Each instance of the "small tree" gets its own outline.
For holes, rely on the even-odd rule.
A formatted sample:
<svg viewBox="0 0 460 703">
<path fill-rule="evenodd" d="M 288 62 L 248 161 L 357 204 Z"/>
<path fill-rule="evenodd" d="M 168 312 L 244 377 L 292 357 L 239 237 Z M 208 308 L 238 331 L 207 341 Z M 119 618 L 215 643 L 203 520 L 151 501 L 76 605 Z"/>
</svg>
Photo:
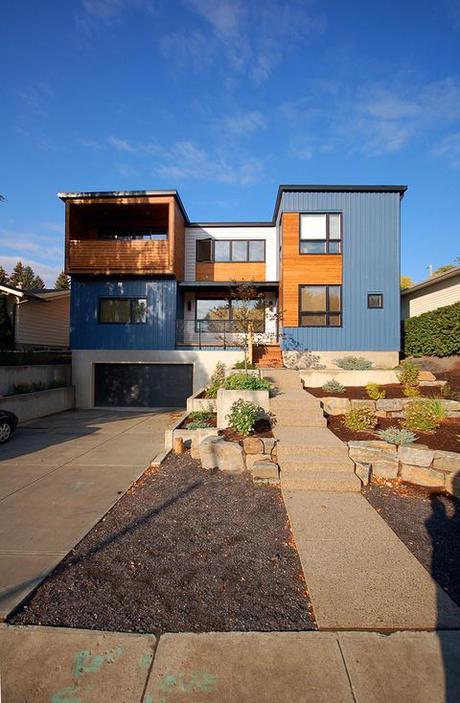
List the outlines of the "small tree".
<svg viewBox="0 0 460 703">
<path fill-rule="evenodd" d="M 252 363 L 252 345 L 254 330 L 254 322 L 257 321 L 257 311 L 264 313 L 265 309 L 264 304 L 264 295 L 258 289 L 251 280 L 250 282 L 235 282 L 230 288 L 230 297 L 232 301 L 233 313 L 233 321 L 236 322 L 236 326 L 238 333 L 242 335 L 244 346 L 244 365 L 246 374 L 248 367 L 248 356 Z"/>
<path fill-rule="evenodd" d="M 401 290 L 405 290 L 413 285 L 413 281 L 411 277 L 409 276 L 401 276 L 400 281 L 400 286 Z"/>
<path fill-rule="evenodd" d="M 455 268 L 455 264 L 447 264 L 440 267 L 433 271 L 432 275 L 433 277 L 441 275 Z"/>
<path fill-rule="evenodd" d="M 2 266 L 0 266 L 0 285 L 9 285 L 10 282 L 8 274 Z"/>
<path fill-rule="evenodd" d="M 63 271 L 61 271 L 55 282 L 54 288 L 57 290 L 69 290 L 70 288 L 70 279 L 68 275 Z"/>
<path fill-rule="evenodd" d="M 21 261 L 18 261 L 14 268 L 10 278 L 10 284 L 14 287 L 25 289 L 43 289 L 45 286 L 43 281 L 40 276 L 36 274 L 32 268 L 28 265 L 24 267 Z"/>
</svg>

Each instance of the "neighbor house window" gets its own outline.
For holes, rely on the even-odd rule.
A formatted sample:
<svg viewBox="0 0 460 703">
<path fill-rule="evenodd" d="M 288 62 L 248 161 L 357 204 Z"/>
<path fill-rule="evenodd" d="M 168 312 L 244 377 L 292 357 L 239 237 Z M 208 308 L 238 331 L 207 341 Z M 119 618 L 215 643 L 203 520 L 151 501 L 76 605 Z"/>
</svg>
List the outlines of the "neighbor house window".
<svg viewBox="0 0 460 703">
<path fill-rule="evenodd" d="M 99 322 L 106 324 L 139 324 L 146 323 L 147 313 L 147 300 L 144 298 L 113 297 L 109 298 L 100 298 L 99 303 Z"/>
<path fill-rule="evenodd" d="M 367 298 L 367 304 L 369 309 L 383 309 L 383 293 L 368 293 Z"/>
<path fill-rule="evenodd" d="M 341 253 L 342 225 L 342 217 L 341 213 L 308 213 L 300 215 L 300 254 L 316 254 L 329 253 L 334 254 Z"/>
<path fill-rule="evenodd" d="M 196 262 L 265 262 L 265 240 L 237 240 L 204 239 L 196 241 Z"/>
<path fill-rule="evenodd" d="M 299 288 L 299 326 L 304 327 L 324 327 L 328 326 L 335 327 L 341 326 L 342 320 L 341 286 L 337 285 L 301 285 Z"/>
<path fill-rule="evenodd" d="M 264 332 L 265 328 L 265 299 L 259 299 L 247 301 L 242 301 L 234 299 L 196 299 L 196 331 L 217 333 L 225 331 L 238 333 L 244 331 L 247 321 L 252 321 L 254 332 Z"/>
</svg>

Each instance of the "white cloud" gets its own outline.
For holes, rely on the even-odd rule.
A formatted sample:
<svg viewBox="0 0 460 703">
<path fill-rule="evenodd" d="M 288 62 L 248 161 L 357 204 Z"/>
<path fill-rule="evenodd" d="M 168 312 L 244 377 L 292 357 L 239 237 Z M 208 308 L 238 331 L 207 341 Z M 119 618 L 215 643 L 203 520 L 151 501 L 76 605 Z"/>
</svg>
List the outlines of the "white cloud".
<svg viewBox="0 0 460 703">
<path fill-rule="evenodd" d="M 267 128 L 267 124 L 264 115 L 258 111 L 250 111 L 245 113 L 241 113 L 237 115 L 226 117 L 223 123 L 225 129 L 229 132 L 236 135 L 241 136 L 247 135 Z"/>
<path fill-rule="evenodd" d="M 76 9 L 74 17 L 77 28 L 85 34 L 91 35 L 94 29 L 99 25 L 111 26 L 119 23 L 126 12 L 134 9 L 146 11 L 148 13 L 154 15 L 156 11 L 156 4 L 155 0 L 81 0 L 80 6 Z"/>
<path fill-rule="evenodd" d="M 17 256 L 10 256 L 0 255 L 0 265 L 10 273 L 13 269 L 19 259 L 21 260 L 23 264 L 31 266 L 35 273 L 41 277 L 47 287 L 53 287 L 56 279 L 63 267 L 62 265 L 53 266 L 27 257 L 25 258 L 19 255 Z"/>
<path fill-rule="evenodd" d="M 454 168 L 460 168 L 460 131 L 445 136 L 434 148 L 433 153 L 437 156 L 446 159 Z"/>
</svg>

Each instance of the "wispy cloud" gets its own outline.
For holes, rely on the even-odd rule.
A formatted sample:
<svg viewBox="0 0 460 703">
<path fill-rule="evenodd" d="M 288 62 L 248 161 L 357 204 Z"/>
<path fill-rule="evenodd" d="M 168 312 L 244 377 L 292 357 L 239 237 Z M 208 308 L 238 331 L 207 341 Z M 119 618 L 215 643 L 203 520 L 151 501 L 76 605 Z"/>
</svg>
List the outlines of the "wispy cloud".
<svg viewBox="0 0 460 703">
<path fill-rule="evenodd" d="M 224 128 L 231 133 L 238 136 L 245 136 L 262 130 L 266 130 L 267 124 L 265 117 L 260 111 L 250 111 L 248 112 L 242 113 L 225 118 L 223 124 Z"/>
<path fill-rule="evenodd" d="M 157 3 L 153 0 L 81 0 L 81 5 L 75 10 L 75 22 L 78 29 L 90 36 L 98 25 L 112 26 L 120 23 L 125 13 L 132 9 L 137 9 L 146 11 L 150 14 L 155 14 Z"/>
<path fill-rule="evenodd" d="M 293 0 L 266 0 L 262 2 L 249 3 L 244 0 L 185 0 L 186 5 L 196 19 L 205 25 L 205 31 L 198 25 L 164 36 L 160 42 L 161 49 L 168 58 L 182 64 L 200 69 L 224 58 L 226 71 L 230 68 L 240 74 L 247 74 L 256 82 L 266 81 L 274 69 L 290 51 L 294 51 L 301 43 L 322 32 L 326 23 L 322 16 L 313 14 L 304 3 Z"/>
<path fill-rule="evenodd" d="M 18 91 L 18 95 L 24 107 L 30 112 L 37 116 L 42 116 L 46 115 L 47 109 L 47 104 L 54 96 L 54 92 L 49 84 L 43 82 L 39 82 L 34 85 L 28 86 Z"/>
<path fill-rule="evenodd" d="M 445 136 L 434 148 L 433 153 L 437 156 L 445 159 L 455 168 L 460 168 L 460 131 Z"/>
</svg>

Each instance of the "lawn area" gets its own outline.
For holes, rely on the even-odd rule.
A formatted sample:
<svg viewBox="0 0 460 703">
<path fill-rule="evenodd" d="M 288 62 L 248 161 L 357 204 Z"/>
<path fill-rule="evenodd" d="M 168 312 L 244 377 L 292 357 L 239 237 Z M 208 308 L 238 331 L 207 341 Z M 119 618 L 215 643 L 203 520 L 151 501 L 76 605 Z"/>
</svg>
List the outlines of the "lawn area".
<svg viewBox="0 0 460 703">
<path fill-rule="evenodd" d="M 21 609 L 9 619 L 14 624 L 35 624 L 93 629 L 161 633 L 166 632 L 307 630 L 316 628 L 311 606 L 280 490 L 271 486 L 254 486 L 249 474 L 229 475 L 223 472 L 206 472 L 186 453 L 179 456 L 170 455 L 160 468 L 148 471 L 63 561 Z"/>
</svg>

